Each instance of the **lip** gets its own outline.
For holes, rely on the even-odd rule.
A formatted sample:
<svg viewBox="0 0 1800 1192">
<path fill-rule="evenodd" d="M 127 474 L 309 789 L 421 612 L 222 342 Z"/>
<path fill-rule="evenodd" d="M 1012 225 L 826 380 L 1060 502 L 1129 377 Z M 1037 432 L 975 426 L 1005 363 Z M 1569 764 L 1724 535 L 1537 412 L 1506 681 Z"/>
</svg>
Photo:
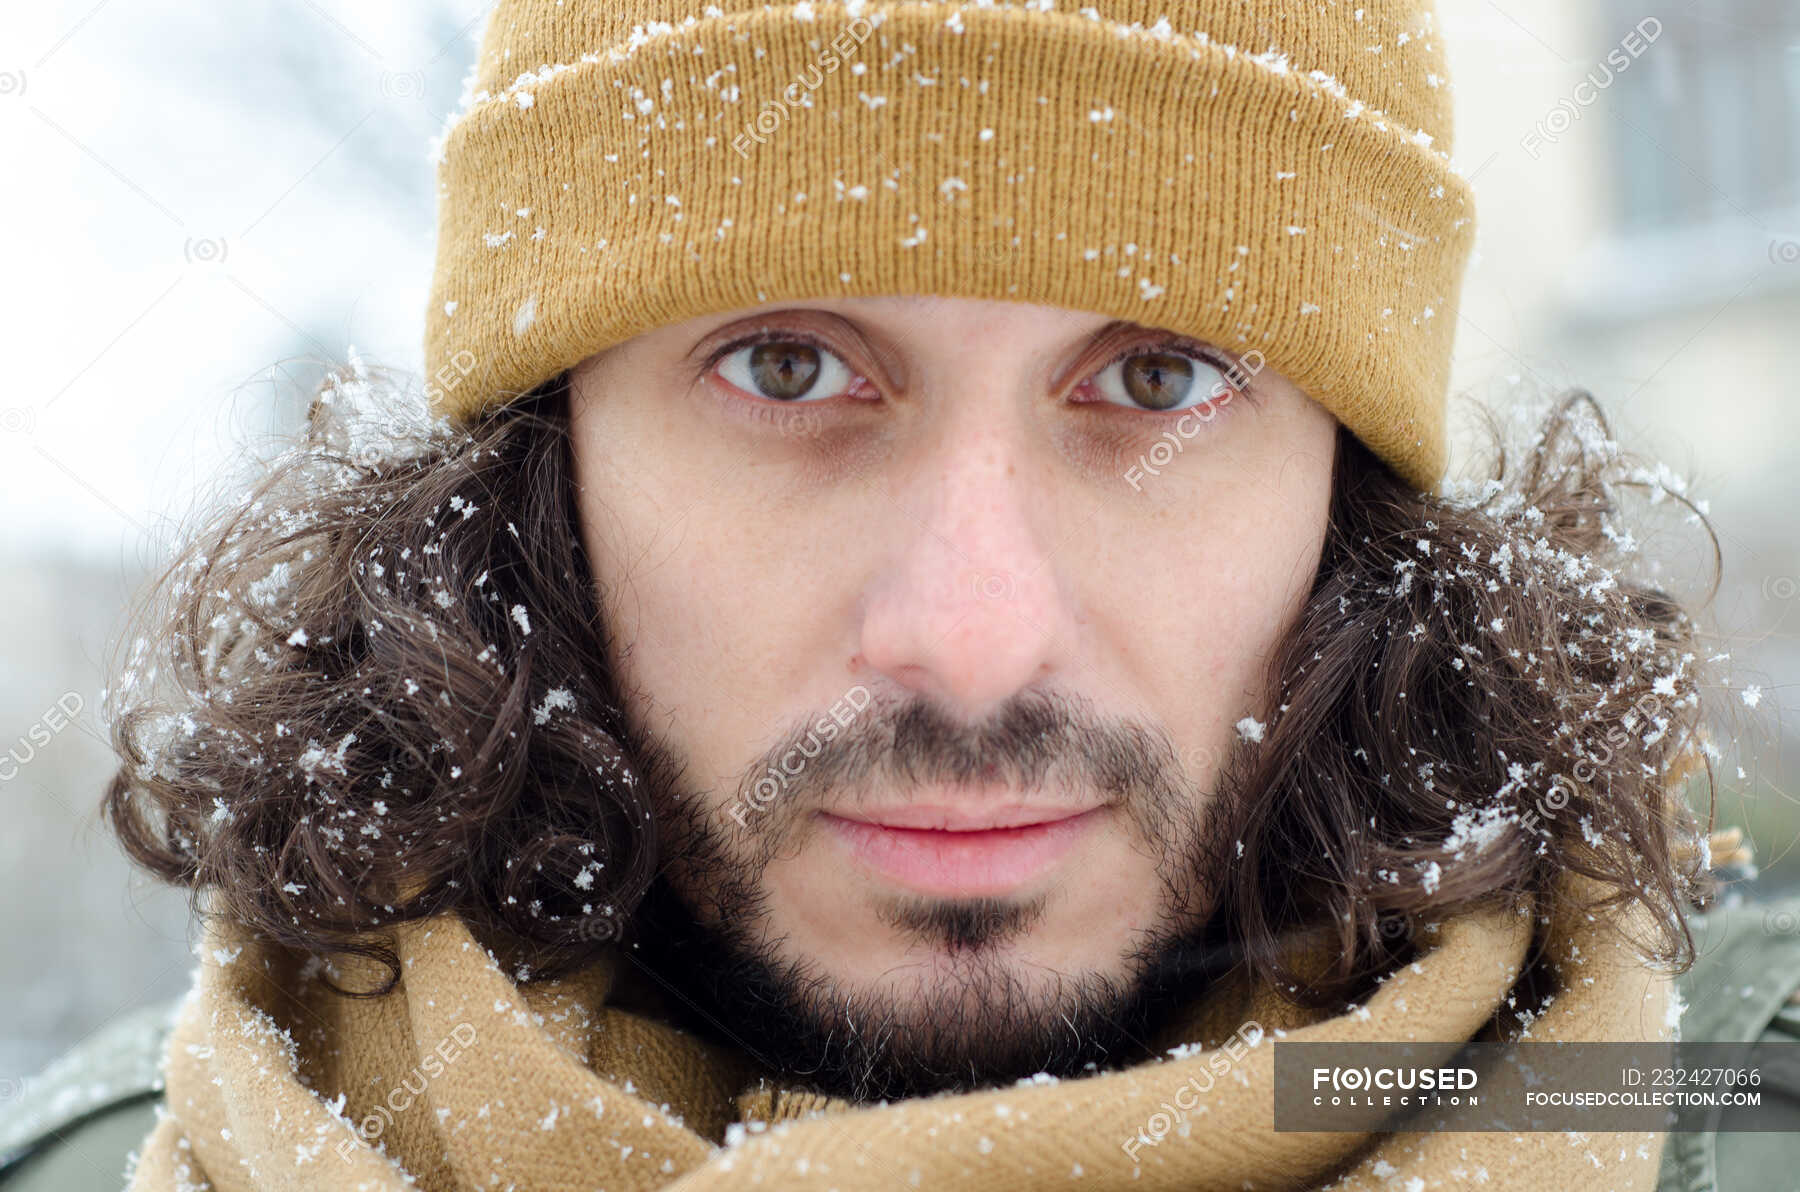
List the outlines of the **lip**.
<svg viewBox="0 0 1800 1192">
<path fill-rule="evenodd" d="M 974 808 L 947 806 L 911 805 L 882 811 L 858 811 L 856 819 L 827 813 L 821 817 L 857 861 L 894 883 L 919 893 L 959 897 L 991 897 L 1011 893 L 1045 874 L 1069 855 L 1105 814 L 1105 807 L 1059 809 L 1018 805 Z"/>
<path fill-rule="evenodd" d="M 984 801 L 977 803 L 909 803 L 871 810 L 858 809 L 835 817 L 885 828 L 931 830 L 950 832 L 972 832 L 1037 826 L 1069 819 L 1093 809 L 1092 805 L 1055 807 L 1041 803 Z"/>
</svg>

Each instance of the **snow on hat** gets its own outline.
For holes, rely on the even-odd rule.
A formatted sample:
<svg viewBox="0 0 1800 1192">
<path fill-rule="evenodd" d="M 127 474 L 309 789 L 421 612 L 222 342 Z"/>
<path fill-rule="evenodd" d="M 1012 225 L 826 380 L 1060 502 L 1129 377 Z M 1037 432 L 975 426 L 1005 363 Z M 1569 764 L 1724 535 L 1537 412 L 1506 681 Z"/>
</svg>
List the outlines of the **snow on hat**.
<svg viewBox="0 0 1800 1192">
<path fill-rule="evenodd" d="M 1430 0 L 1172 0 L 1160 10 L 1129 0 L 1068 9 L 1052 1 L 818 0 L 696 13 L 660 0 L 499 0 L 463 100 L 440 143 L 438 245 L 426 330 L 427 390 L 437 410 L 469 420 L 612 345 L 664 324 L 767 302 L 838 296 L 929 294 L 1043 303 L 1171 329 L 1243 355 L 1257 350 L 1420 489 L 1436 486 L 1445 467 L 1445 399 L 1461 277 L 1473 235 L 1473 195 L 1449 162 L 1452 100 Z"/>
</svg>

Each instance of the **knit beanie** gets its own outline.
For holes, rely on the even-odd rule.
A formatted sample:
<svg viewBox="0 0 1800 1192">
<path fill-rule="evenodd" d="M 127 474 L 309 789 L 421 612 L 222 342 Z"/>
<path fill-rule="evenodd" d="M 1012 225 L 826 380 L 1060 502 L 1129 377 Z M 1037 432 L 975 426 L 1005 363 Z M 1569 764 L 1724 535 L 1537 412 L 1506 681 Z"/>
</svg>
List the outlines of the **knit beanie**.
<svg viewBox="0 0 1800 1192">
<path fill-rule="evenodd" d="M 498 0 L 458 112 L 438 143 L 438 245 L 426 327 L 427 392 L 437 411 L 468 421 L 615 344 L 670 322 L 777 301 L 910 294 L 998 299 L 1075 309 L 1178 332 L 1247 358 L 1252 351 L 1330 411 L 1410 484 L 1433 489 L 1445 469 L 1445 402 L 1460 282 L 1473 234 L 1472 193 L 1450 166 L 1451 96 L 1430 0 L 1103 0 L 1076 8 L 1067 0 L 813 0 L 697 12 L 672 0 Z"/>
</svg>

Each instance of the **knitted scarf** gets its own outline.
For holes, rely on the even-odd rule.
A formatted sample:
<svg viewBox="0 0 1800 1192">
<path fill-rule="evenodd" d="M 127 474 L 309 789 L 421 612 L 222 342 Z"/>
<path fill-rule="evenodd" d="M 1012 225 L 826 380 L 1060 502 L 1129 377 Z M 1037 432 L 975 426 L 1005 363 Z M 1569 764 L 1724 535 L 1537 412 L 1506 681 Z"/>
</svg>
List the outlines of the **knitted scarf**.
<svg viewBox="0 0 1800 1192">
<path fill-rule="evenodd" d="M 560 981 L 519 984 L 455 918 L 412 923 L 393 933 L 403 976 L 393 993 L 345 999 L 326 987 L 321 966 L 210 922 L 195 983 L 166 1055 L 167 1111 L 141 1148 L 131 1192 L 394 1190 L 655 1190 L 980 1188 L 1009 1192 L 1068 1186 L 1129 1189 L 1427 1189 L 1478 1184 L 1500 1189 L 1652 1189 L 1663 1142 L 1660 1134 L 1278 1133 L 1273 1129 L 1273 1040 L 1458 1042 L 1493 1029 L 1534 948 L 1558 990 L 1529 1027 L 1533 1040 L 1668 1039 L 1670 980 L 1646 966 L 1613 922 L 1576 910 L 1539 915 L 1515 908 L 1458 916 L 1426 931 L 1427 946 L 1349 1014 L 1306 1013 L 1246 981 L 1220 983 L 1158 1038 L 1178 1044 L 1157 1061 L 1073 1079 L 1038 1078 L 1000 1089 L 858 1106 L 783 1086 L 745 1057 L 670 1026 L 656 1009 L 670 995 L 619 954 Z"/>
</svg>

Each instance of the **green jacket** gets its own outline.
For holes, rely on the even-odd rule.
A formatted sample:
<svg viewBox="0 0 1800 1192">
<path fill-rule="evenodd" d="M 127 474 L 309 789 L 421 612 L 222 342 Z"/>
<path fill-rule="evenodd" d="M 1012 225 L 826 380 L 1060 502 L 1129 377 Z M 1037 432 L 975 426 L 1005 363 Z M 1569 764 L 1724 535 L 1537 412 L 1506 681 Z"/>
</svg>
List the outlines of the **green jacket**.
<svg viewBox="0 0 1800 1192">
<path fill-rule="evenodd" d="M 0 1192 L 120 1192 L 128 1163 L 158 1118 L 162 1090 L 161 1061 L 176 1007 L 169 1004 L 136 1011 L 95 1033 L 22 1087 L 22 1097 L 0 1102 Z M 1688 1007 L 1681 1026 L 1684 1039 L 1721 1042 L 1800 1042 L 1800 1005 L 1788 1001 L 1800 988 L 1800 894 L 1776 900 L 1751 902 L 1693 917 L 1699 959 L 1677 984 Z M 1784 1133 L 1677 1133 L 1668 1135 L 1658 1192 L 1765 1192 L 1800 1188 L 1800 1138 Z M 1765 1086 L 1764 1095 L 1800 1101 L 1800 1082 L 1794 1087 Z"/>
</svg>

